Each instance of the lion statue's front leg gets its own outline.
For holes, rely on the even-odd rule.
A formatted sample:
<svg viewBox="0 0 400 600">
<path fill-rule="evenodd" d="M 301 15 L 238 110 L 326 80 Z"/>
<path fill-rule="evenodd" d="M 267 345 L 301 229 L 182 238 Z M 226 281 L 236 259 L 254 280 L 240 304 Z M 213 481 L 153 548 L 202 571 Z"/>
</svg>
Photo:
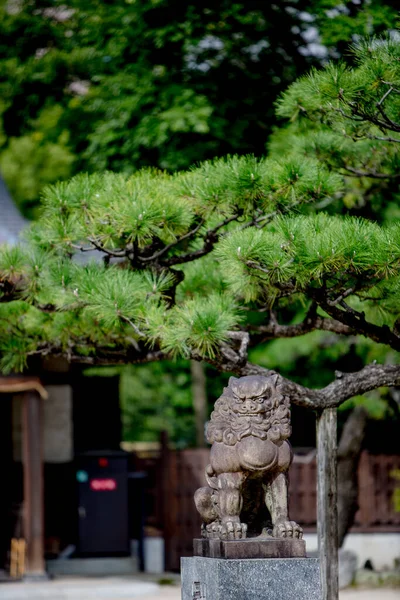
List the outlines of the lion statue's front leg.
<svg viewBox="0 0 400 600">
<path fill-rule="evenodd" d="M 242 473 L 223 473 L 212 478 L 212 487 L 204 487 L 197 490 L 194 497 L 196 506 L 203 519 L 202 536 L 211 539 L 216 538 L 229 540 L 242 539 L 246 537 L 247 525 L 240 522 L 240 515 L 243 504 L 242 492 L 241 490 L 245 477 Z"/>
<path fill-rule="evenodd" d="M 283 472 L 279 473 L 269 481 L 266 487 L 265 502 L 270 513 L 273 527 L 272 536 L 278 538 L 297 538 L 301 539 L 303 535 L 303 529 L 295 522 L 289 520 L 288 509 L 288 498 L 287 475 Z"/>
</svg>

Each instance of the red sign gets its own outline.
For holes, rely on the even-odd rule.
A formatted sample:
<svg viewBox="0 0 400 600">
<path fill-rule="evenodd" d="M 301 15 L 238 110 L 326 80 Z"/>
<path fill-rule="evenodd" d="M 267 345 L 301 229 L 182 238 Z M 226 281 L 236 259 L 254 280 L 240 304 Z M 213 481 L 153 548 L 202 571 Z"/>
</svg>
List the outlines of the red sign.
<svg viewBox="0 0 400 600">
<path fill-rule="evenodd" d="M 112 491 L 116 490 L 117 486 L 116 480 L 108 478 L 109 479 L 91 479 L 90 482 L 90 488 L 94 491 Z"/>
</svg>

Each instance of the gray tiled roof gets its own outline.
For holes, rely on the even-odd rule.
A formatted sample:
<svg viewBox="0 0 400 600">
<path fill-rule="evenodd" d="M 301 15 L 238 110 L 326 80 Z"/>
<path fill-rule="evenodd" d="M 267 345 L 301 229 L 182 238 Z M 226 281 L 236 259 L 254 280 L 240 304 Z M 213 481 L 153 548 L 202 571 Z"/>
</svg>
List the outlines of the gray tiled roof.
<svg viewBox="0 0 400 600">
<path fill-rule="evenodd" d="M 0 243 L 6 243 L 13 244 L 17 243 L 19 233 L 27 226 L 28 222 L 27 220 L 23 218 L 13 201 L 4 181 L 0 175 Z"/>
</svg>

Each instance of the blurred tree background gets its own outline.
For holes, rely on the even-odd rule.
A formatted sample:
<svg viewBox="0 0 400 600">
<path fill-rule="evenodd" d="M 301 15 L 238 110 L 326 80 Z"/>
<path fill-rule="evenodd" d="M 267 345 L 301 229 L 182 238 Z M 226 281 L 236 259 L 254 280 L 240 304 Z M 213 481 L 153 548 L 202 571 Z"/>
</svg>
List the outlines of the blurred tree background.
<svg viewBox="0 0 400 600">
<path fill-rule="evenodd" d="M 92 0 L 0 0 L 0 168 L 15 199 L 26 216 L 35 217 L 41 187 L 82 171 L 113 170 L 131 173 L 145 165 L 171 170 L 186 168 L 195 162 L 232 153 L 262 155 L 276 118 L 273 105 L 280 92 L 313 65 L 321 64 L 330 57 L 348 59 L 348 45 L 359 36 L 382 32 L 395 27 L 397 0 L 281 0 L 275 3 L 256 0 L 245 2 L 179 2 L 172 0 Z"/>
<path fill-rule="evenodd" d="M 396 0 L 298 0 L 231 2 L 177 2 L 173 0 L 94 0 L 88 3 L 81 0 L 0 0 L 0 169 L 17 204 L 28 219 L 37 217 L 42 186 L 78 173 L 108 170 L 131 173 L 147 165 L 171 171 L 182 169 L 202 160 L 231 153 L 263 155 L 267 149 L 275 156 L 302 152 L 298 139 L 303 135 L 305 124 L 292 116 L 289 125 L 278 129 L 274 103 L 283 89 L 313 66 L 322 67 L 330 58 L 353 62 L 348 46 L 361 37 L 394 30 L 398 17 Z M 194 445 L 196 437 L 192 399 L 192 375 L 188 361 L 121 369 L 121 386 L 125 439 L 154 439 L 165 427 L 178 445 Z M 310 386 L 323 386 L 333 365 L 354 369 L 385 349 L 377 349 L 373 343 L 342 340 L 325 332 L 314 332 L 300 339 L 273 341 L 254 349 L 250 359 Z M 397 203 L 383 206 L 382 198 L 396 182 L 349 178 L 346 195 L 327 208 L 331 211 L 348 211 L 385 222 L 397 214 Z M 368 398 L 352 400 L 346 408 L 366 402 L 372 415 L 380 418 L 391 411 L 375 392 Z M 207 393 L 211 407 L 227 378 L 207 367 Z M 334 154 L 330 158 L 332 169 L 337 168 Z"/>
</svg>

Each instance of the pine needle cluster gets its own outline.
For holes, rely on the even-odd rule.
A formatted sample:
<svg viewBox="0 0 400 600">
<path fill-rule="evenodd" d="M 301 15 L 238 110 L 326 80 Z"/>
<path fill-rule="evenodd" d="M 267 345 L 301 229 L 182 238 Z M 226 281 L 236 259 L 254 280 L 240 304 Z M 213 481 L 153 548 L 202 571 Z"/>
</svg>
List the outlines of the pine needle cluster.
<svg viewBox="0 0 400 600">
<path fill-rule="evenodd" d="M 270 147 L 272 152 L 280 152 L 285 145 L 292 156 L 316 157 L 327 167 L 341 173 L 347 178 L 346 185 L 349 191 L 347 199 L 351 206 L 357 196 L 363 203 L 371 190 L 375 196 L 374 184 L 378 181 L 383 181 L 392 189 L 397 184 L 400 167 L 400 71 L 399 67 L 400 47 L 397 37 L 388 37 L 383 39 L 377 38 L 360 40 L 352 49 L 355 67 L 351 68 L 343 63 L 331 63 L 322 71 L 313 70 L 308 76 L 301 78 L 286 91 L 277 102 L 277 115 L 290 120 L 291 126 L 278 132 L 271 140 Z"/>
</svg>

